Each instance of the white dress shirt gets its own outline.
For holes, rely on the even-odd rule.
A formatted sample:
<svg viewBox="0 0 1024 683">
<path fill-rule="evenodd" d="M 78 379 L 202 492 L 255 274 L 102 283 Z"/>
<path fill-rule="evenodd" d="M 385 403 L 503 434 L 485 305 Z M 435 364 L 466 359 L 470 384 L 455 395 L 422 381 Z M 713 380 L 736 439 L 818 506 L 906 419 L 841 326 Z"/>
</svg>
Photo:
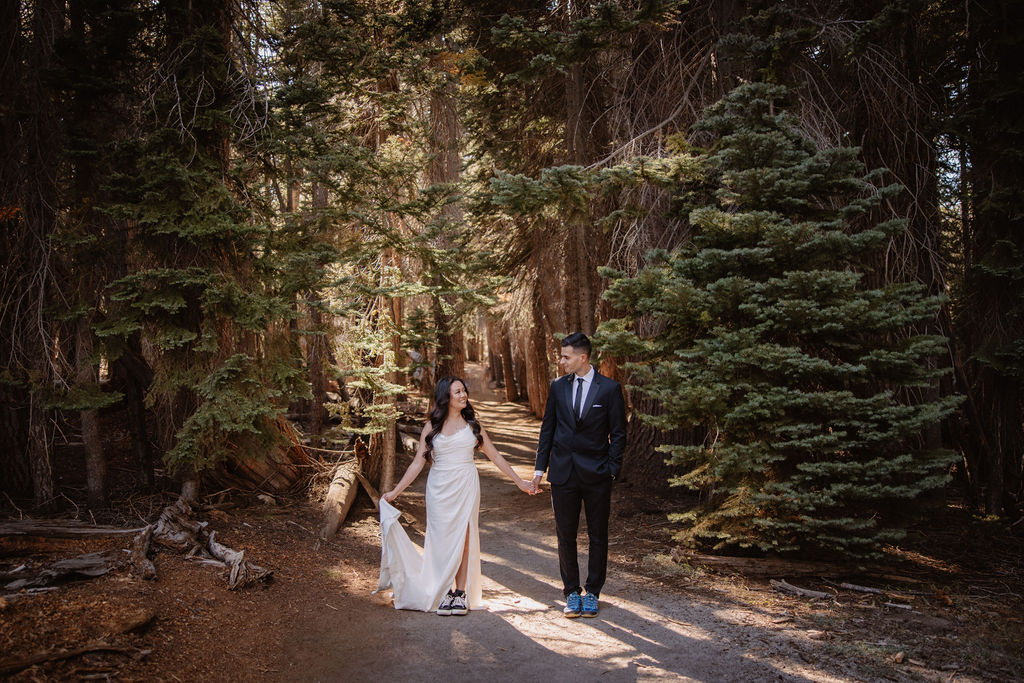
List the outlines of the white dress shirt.
<svg viewBox="0 0 1024 683">
<path fill-rule="evenodd" d="M 593 382 L 596 372 L 593 365 L 588 365 L 589 371 L 582 377 L 575 373 L 571 378 L 571 391 L 570 396 L 574 404 L 575 400 L 575 394 L 578 383 L 578 379 L 583 379 L 581 396 L 580 401 L 580 411 L 582 412 L 586 404 L 586 399 Z M 535 470 L 533 476 L 538 477 L 543 476 L 543 472 Z M 575 415 L 578 420 L 580 415 Z"/>
<path fill-rule="evenodd" d="M 589 365 L 589 370 L 586 375 L 582 376 L 583 382 L 580 403 L 580 411 L 582 412 L 586 403 L 586 399 L 593 382 L 595 375 L 595 370 L 593 366 Z M 576 389 L 580 376 L 576 375 L 572 380 L 572 395 L 574 403 Z M 578 420 L 581 415 L 578 414 L 576 416 Z"/>
</svg>

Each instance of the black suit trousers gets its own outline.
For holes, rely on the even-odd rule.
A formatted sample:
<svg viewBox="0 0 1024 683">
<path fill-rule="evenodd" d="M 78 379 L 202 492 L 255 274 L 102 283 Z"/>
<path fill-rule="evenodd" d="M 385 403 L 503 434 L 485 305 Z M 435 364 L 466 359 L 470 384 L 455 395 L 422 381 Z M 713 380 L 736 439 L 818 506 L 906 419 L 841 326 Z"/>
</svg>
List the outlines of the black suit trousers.
<svg viewBox="0 0 1024 683">
<path fill-rule="evenodd" d="M 581 592 L 577 545 L 577 538 L 581 509 L 585 510 L 589 540 L 587 580 L 584 586 L 587 592 L 599 596 L 606 578 L 608 549 L 608 535 L 612 482 L 610 477 L 596 483 L 586 483 L 581 480 L 574 468 L 565 484 L 551 484 L 551 497 L 556 527 L 560 572 L 563 583 L 563 591 L 566 596 L 575 591 Z"/>
</svg>

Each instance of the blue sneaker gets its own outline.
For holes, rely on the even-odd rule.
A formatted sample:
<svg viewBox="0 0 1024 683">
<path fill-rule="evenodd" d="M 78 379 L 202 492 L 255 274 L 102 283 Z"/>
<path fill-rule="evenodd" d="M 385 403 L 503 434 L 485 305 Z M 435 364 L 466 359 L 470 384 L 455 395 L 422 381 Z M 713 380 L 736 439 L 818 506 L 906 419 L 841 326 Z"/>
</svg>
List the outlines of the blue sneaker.
<svg viewBox="0 0 1024 683">
<path fill-rule="evenodd" d="M 598 599 L 596 595 L 588 593 L 582 597 L 582 605 L 580 614 L 584 617 L 596 617 L 598 614 Z"/>
<path fill-rule="evenodd" d="M 581 616 L 581 597 L 579 591 L 569 594 L 566 598 L 566 605 L 563 611 L 565 617 L 570 618 L 575 618 Z"/>
</svg>

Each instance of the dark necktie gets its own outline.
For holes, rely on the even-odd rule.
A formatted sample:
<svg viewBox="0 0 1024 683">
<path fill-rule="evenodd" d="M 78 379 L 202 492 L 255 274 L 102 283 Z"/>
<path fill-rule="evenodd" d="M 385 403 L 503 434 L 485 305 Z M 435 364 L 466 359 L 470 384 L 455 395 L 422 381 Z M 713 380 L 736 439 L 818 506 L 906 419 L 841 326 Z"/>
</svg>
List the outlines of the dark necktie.
<svg viewBox="0 0 1024 683">
<path fill-rule="evenodd" d="M 577 420 L 580 418 L 580 411 L 582 395 L 582 390 L 584 379 L 579 377 L 577 380 L 577 386 L 573 406 L 574 414 Z"/>
</svg>

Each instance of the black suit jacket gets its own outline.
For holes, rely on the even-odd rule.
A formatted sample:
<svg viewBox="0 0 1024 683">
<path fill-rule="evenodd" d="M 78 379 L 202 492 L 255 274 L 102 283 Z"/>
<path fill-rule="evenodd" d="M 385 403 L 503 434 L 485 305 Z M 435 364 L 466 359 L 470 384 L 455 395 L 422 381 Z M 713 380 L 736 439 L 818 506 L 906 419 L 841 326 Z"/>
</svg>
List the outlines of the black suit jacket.
<svg viewBox="0 0 1024 683">
<path fill-rule="evenodd" d="M 548 482 L 564 485 L 574 467 L 583 482 L 595 483 L 612 477 L 617 478 L 621 470 L 626 438 L 625 406 L 621 387 L 619 383 L 595 371 L 593 382 L 585 400 L 581 417 L 577 420 L 573 412 L 574 374 L 565 375 L 551 383 L 539 437 L 535 470 L 547 473 Z"/>
</svg>

